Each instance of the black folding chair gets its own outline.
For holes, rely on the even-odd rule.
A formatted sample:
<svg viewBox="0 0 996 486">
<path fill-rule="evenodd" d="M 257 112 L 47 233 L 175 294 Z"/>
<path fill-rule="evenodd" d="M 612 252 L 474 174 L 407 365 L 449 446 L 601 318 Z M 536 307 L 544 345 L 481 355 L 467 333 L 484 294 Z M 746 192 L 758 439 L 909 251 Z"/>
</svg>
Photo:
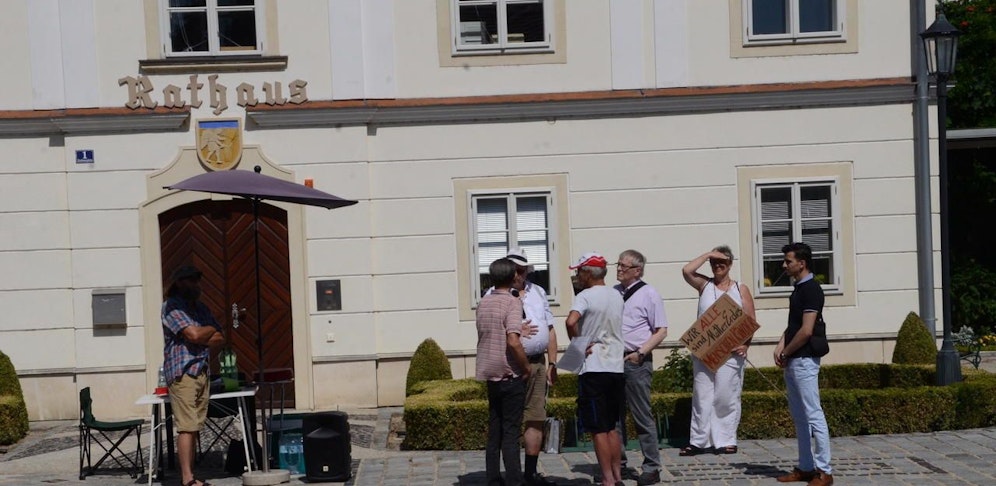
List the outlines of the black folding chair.
<svg viewBox="0 0 996 486">
<path fill-rule="evenodd" d="M 141 439 L 142 419 L 112 422 L 98 421 L 93 415 L 90 388 L 86 387 L 80 391 L 80 471 L 79 478 L 84 481 L 87 475 L 91 475 L 110 457 L 121 469 L 128 470 L 132 478 L 136 478 L 142 473 L 143 461 Z M 136 454 L 134 458 L 122 451 L 120 446 L 132 432 L 136 432 L 136 436 L 138 444 Z M 97 445 L 103 450 L 103 454 L 94 466 L 91 462 L 91 452 L 93 443 Z M 107 433 L 120 433 L 116 439 L 111 438 Z"/>
</svg>

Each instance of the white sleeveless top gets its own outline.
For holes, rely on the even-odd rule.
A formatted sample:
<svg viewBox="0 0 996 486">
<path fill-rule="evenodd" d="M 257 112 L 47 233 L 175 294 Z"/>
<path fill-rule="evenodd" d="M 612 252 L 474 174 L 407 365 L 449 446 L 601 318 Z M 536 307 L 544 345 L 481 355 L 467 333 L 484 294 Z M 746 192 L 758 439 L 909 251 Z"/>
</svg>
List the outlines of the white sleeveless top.
<svg viewBox="0 0 996 486">
<path fill-rule="evenodd" d="M 706 286 L 703 289 L 699 299 L 697 317 L 700 317 L 721 297 L 723 293 L 727 293 L 739 306 L 743 307 L 742 295 L 739 289 L 739 282 L 734 281 L 729 290 L 725 292 L 720 291 L 715 285 L 713 280 L 709 279 Z"/>
</svg>

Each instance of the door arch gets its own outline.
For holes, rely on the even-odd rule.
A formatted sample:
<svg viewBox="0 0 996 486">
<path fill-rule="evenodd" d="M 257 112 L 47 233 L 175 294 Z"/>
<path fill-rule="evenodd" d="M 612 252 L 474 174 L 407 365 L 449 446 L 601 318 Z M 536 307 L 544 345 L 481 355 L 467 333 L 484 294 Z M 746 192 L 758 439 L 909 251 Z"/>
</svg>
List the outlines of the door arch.
<svg viewBox="0 0 996 486">
<path fill-rule="evenodd" d="M 222 327 L 228 342 L 236 354 L 239 371 L 250 377 L 258 370 L 257 341 L 258 317 L 262 317 L 263 362 L 266 368 L 294 368 L 294 357 L 287 211 L 262 202 L 259 207 L 259 265 L 262 309 L 257 309 L 254 231 L 252 206 L 248 200 L 234 199 L 225 201 L 201 200 L 181 205 L 159 214 L 159 221 L 162 288 L 168 288 L 168 278 L 174 269 L 185 264 L 195 264 L 202 272 L 202 300 L 210 309 Z M 295 408 L 293 382 L 285 386 L 286 398 L 284 406 Z M 234 313 L 238 311 L 239 327 L 233 329 Z M 217 362 L 212 362 L 212 370 L 217 372 Z"/>
</svg>

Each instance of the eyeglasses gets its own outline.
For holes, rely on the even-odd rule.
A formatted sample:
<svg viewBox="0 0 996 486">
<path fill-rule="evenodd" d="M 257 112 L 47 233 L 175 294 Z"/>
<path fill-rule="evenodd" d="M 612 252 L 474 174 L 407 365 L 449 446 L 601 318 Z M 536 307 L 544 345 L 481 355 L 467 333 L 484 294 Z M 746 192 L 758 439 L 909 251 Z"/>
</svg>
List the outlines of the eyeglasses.
<svg viewBox="0 0 996 486">
<path fill-rule="evenodd" d="M 636 268 L 641 268 L 637 265 L 627 265 L 620 262 L 618 262 L 615 264 L 617 267 L 617 271 L 623 271 L 623 272 Z"/>
</svg>

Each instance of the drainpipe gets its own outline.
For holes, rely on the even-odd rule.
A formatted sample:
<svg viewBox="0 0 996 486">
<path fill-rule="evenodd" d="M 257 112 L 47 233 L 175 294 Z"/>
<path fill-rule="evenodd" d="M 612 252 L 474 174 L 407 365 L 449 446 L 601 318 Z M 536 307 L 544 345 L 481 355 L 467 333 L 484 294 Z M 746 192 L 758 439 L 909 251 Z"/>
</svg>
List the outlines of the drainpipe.
<svg viewBox="0 0 996 486">
<path fill-rule="evenodd" d="M 926 0 L 910 0 L 911 16 L 911 66 L 915 84 L 915 100 L 913 105 L 915 202 L 918 280 L 919 313 L 931 335 L 936 337 L 937 333 L 935 316 L 931 197 L 930 160 L 929 143 L 928 76 L 922 42 L 918 34 L 926 28 Z"/>
</svg>

